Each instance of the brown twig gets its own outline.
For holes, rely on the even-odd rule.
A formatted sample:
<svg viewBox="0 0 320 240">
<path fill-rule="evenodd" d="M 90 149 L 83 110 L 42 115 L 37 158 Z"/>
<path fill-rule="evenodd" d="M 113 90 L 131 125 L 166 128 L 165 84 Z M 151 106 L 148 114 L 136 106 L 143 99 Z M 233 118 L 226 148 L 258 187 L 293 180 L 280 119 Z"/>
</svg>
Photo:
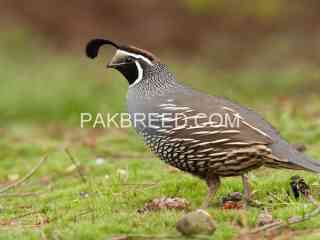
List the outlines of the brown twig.
<svg viewBox="0 0 320 240">
<path fill-rule="evenodd" d="M 72 163 L 76 168 L 80 178 L 81 178 L 82 182 L 85 183 L 87 182 L 85 177 L 82 173 L 79 167 L 79 165 L 73 156 L 68 148 L 65 148 L 65 151 L 67 155 Z"/>
<path fill-rule="evenodd" d="M 36 196 L 47 193 L 45 192 L 23 192 L 19 193 L 6 193 L 0 194 L 0 198 L 11 197 L 21 197 Z"/>
<path fill-rule="evenodd" d="M 284 201 L 277 196 L 271 192 L 269 192 L 268 195 L 279 202 L 281 204 L 285 205 L 289 205 L 289 203 Z"/>
<path fill-rule="evenodd" d="M 260 232 L 267 231 L 272 231 L 283 228 L 288 227 L 291 225 L 292 225 L 303 222 L 319 214 L 320 214 L 320 204 L 311 196 L 313 195 L 309 195 L 307 198 L 307 200 L 311 203 L 317 207 L 311 212 L 301 217 L 302 216 L 295 216 L 290 218 L 287 223 L 281 222 L 283 221 L 278 221 L 264 226 L 257 228 L 249 233 L 252 234 L 256 234 Z"/>
<path fill-rule="evenodd" d="M 30 178 L 42 165 L 48 158 L 48 155 L 47 155 L 41 159 L 31 170 L 28 174 L 19 180 L 13 183 L 8 185 L 9 186 L 4 187 L 1 189 L 0 190 L 0 194 L 1 194 L 22 184 Z"/>
<path fill-rule="evenodd" d="M 32 215 L 37 214 L 42 212 L 40 211 L 33 211 L 31 212 L 25 213 L 21 215 L 16 216 L 12 218 L 9 220 L 10 222 L 16 220 L 26 217 Z"/>
</svg>

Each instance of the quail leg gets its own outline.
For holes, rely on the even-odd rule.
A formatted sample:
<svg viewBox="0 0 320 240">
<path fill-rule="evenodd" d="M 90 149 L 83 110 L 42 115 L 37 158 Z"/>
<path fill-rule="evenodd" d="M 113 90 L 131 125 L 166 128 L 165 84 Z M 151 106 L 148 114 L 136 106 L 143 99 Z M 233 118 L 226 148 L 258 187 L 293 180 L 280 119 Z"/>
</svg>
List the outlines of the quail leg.
<svg viewBox="0 0 320 240">
<path fill-rule="evenodd" d="M 241 174 L 242 180 L 244 191 L 244 199 L 246 207 L 249 206 L 251 199 L 251 193 L 249 181 L 249 178 L 247 174 L 243 174 L 242 176 Z"/>
<path fill-rule="evenodd" d="M 220 178 L 217 176 L 211 176 L 207 178 L 208 192 L 207 196 L 203 202 L 201 208 L 203 209 L 207 209 L 210 201 L 217 191 L 220 185 Z"/>
</svg>

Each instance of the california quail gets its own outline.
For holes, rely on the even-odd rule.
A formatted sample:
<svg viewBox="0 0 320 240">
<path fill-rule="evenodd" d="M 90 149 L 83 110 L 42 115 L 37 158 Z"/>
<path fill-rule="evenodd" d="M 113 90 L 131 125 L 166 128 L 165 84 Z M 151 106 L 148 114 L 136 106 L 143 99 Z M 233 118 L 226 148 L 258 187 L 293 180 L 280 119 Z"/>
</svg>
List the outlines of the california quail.
<svg viewBox="0 0 320 240">
<path fill-rule="evenodd" d="M 217 190 L 220 184 L 220 177 L 235 176 L 241 176 L 244 186 L 245 198 L 249 200 L 250 192 L 247 176 L 248 171 L 264 166 L 275 168 L 285 168 L 320 172 L 320 163 L 299 152 L 286 142 L 270 124 L 255 112 L 232 102 L 224 98 L 208 95 L 194 90 L 177 82 L 173 73 L 169 71 L 168 67 L 152 54 L 144 50 L 131 46 L 122 46 L 108 40 L 100 39 L 94 39 L 87 44 L 86 53 L 88 57 L 94 58 L 98 55 L 99 49 L 102 45 L 107 44 L 114 46 L 117 50 L 107 67 L 115 69 L 122 73 L 129 83 L 127 102 L 131 119 L 138 133 L 143 136 L 145 142 L 155 154 L 168 164 L 206 180 L 208 187 L 208 195 L 202 206 L 207 207 L 210 200 Z"/>
</svg>

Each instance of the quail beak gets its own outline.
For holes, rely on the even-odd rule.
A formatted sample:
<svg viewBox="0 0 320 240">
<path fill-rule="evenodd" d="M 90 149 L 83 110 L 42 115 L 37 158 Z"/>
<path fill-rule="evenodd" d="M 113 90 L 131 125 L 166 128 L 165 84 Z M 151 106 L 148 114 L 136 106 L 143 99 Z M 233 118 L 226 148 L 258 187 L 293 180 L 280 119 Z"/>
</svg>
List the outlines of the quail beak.
<svg viewBox="0 0 320 240">
<path fill-rule="evenodd" d="M 114 68 L 115 69 L 121 66 L 122 65 L 126 64 L 124 63 L 116 63 L 110 62 L 107 64 L 107 68 Z"/>
<path fill-rule="evenodd" d="M 124 57 L 118 54 L 115 54 L 111 60 L 107 65 L 107 68 L 113 68 L 115 69 L 121 66 L 122 65 L 126 64 Z"/>
</svg>

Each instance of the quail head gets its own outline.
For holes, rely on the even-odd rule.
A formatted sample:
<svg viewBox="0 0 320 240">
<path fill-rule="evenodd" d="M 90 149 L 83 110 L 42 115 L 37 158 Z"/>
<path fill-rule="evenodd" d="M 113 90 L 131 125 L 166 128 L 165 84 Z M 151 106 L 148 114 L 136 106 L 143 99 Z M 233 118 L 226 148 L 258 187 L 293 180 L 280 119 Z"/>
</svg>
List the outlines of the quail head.
<svg viewBox="0 0 320 240">
<path fill-rule="evenodd" d="M 126 78 L 129 84 L 127 100 L 129 114 L 136 130 L 143 137 L 145 142 L 160 159 L 177 168 L 199 177 L 208 183 L 208 194 L 201 207 L 206 208 L 210 200 L 217 190 L 220 184 L 220 177 L 235 176 L 242 176 L 245 199 L 249 200 L 250 194 L 247 173 L 262 166 L 274 168 L 284 168 L 320 172 L 320 162 L 311 159 L 288 144 L 268 122 L 255 112 L 221 97 L 211 96 L 192 89 L 177 82 L 174 74 L 169 71 L 168 67 L 150 52 L 131 46 L 119 45 L 111 41 L 103 39 L 93 39 L 87 45 L 86 52 L 88 57 L 94 58 L 98 55 L 99 49 L 104 44 L 111 45 L 117 49 L 115 54 L 107 67 L 116 69 Z"/>
</svg>

